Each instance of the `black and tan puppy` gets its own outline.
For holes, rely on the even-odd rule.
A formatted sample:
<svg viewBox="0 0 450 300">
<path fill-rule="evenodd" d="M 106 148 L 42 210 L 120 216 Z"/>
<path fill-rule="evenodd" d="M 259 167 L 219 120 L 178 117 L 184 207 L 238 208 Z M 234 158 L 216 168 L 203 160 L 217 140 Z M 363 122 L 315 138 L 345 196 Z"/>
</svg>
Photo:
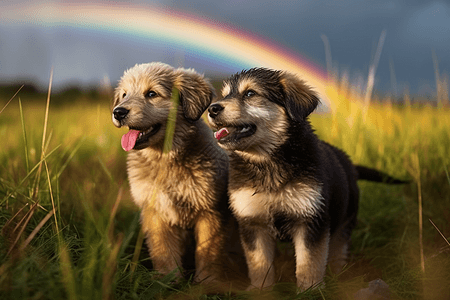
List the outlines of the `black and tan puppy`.
<svg viewBox="0 0 450 300">
<path fill-rule="evenodd" d="M 334 272 L 338 272 L 346 262 L 349 239 L 356 222 L 358 206 L 358 194 L 357 179 L 383 180 L 382 173 L 371 169 L 355 167 L 344 152 L 318 139 L 311 127 L 307 117 L 319 103 L 317 96 L 304 82 L 288 72 L 271 70 L 263 68 L 254 68 L 235 75 L 224 82 L 222 93 L 223 98 L 210 106 L 208 119 L 215 132 L 219 145 L 230 152 L 229 189 L 231 208 L 239 223 L 241 239 L 245 252 L 252 288 L 262 288 L 272 285 L 275 281 L 274 262 L 276 239 L 292 239 L 295 251 L 297 286 L 306 289 L 323 281 L 327 263 Z M 358 170 L 367 171 L 371 174 L 358 174 Z"/>
<path fill-rule="evenodd" d="M 228 157 L 218 145 L 207 125 L 200 118 L 211 102 L 214 95 L 214 89 L 207 80 L 192 70 L 176 69 L 161 63 L 140 64 L 126 71 L 120 81 L 115 91 L 114 106 L 112 115 L 114 124 L 118 127 L 126 126 L 131 130 L 122 137 L 122 147 L 129 152 L 127 161 L 129 182 L 134 201 L 141 209 L 141 222 L 154 267 L 164 275 L 182 265 L 182 259 L 188 244 L 188 238 L 192 231 L 195 238 L 195 280 L 200 281 L 217 280 L 222 273 L 225 237 L 225 222 L 228 214 L 227 179 Z M 176 88 L 179 92 L 179 106 L 173 98 L 172 92 Z M 168 128 L 174 126 L 173 134 Z"/>
</svg>

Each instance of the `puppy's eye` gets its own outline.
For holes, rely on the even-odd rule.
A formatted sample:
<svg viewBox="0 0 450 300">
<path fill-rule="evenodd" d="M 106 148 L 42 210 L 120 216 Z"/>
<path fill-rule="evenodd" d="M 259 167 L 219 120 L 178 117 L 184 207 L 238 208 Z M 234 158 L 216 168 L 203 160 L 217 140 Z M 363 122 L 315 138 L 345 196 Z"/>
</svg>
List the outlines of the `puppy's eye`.
<svg viewBox="0 0 450 300">
<path fill-rule="evenodd" d="M 256 92 L 252 90 L 247 90 L 244 94 L 245 97 L 251 97 L 257 94 L 256 93 Z"/>
<path fill-rule="evenodd" d="M 148 91 L 145 96 L 149 98 L 151 98 L 157 96 L 157 93 L 153 91 Z"/>
<path fill-rule="evenodd" d="M 125 98 L 126 97 L 126 93 L 123 93 L 122 98 Z"/>
</svg>

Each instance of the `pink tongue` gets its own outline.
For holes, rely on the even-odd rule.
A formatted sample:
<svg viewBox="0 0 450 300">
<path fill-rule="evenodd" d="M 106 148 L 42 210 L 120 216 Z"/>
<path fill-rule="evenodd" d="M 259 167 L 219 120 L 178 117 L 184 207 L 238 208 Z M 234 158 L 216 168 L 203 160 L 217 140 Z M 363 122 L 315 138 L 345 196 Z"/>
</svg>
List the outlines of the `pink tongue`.
<svg viewBox="0 0 450 300">
<path fill-rule="evenodd" d="M 218 140 L 219 140 L 225 136 L 226 136 L 230 133 L 229 132 L 227 128 L 221 128 L 221 129 L 214 133 L 215 138 Z"/>
<path fill-rule="evenodd" d="M 130 130 L 130 131 L 122 136 L 121 142 L 122 148 L 126 151 L 133 149 L 140 132 L 137 130 Z"/>
</svg>

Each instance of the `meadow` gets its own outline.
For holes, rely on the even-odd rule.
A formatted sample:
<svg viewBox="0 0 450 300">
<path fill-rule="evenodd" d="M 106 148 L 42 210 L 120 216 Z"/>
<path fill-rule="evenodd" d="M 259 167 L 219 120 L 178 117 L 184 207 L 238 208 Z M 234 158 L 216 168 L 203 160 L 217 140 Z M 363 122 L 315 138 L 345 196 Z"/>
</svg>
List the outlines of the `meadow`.
<svg viewBox="0 0 450 300">
<path fill-rule="evenodd" d="M 127 129 L 116 129 L 111 122 L 109 92 L 65 94 L 38 94 L 9 91 L 0 98 L 0 183 L 0 299 L 353 299 L 354 292 L 366 287 L 369 281 L 380 278 L 389 285 L 391 299 L 450 299 L 450 106 L 410 101 L 397 103 L 383 99 L 364 104 L 351 95 L 352 88 L 330 89 L 331 112 L 311 115 L 311 122 L 319 137 L 346 151 L 355 163 L 382 170 L 398 178 L 411 180 L 409 184 L 399 185 L 359 182 L 361 193 L 357 228 L 353 231 L 350 261 L 342 274 L 326 276 L 326 286 L 298 294 L 293 283 L 279 283 L 270 291 L 244 292 L 233 287 L 219 293 L 212 292 L 188 279 L 175 283 L 173 275 L 161 276 L 152 270 L 139 227 L 139 211 L 132 202 L 126 176 L 126 153 L 120 148 L 120 139 Z"/>
</svg>

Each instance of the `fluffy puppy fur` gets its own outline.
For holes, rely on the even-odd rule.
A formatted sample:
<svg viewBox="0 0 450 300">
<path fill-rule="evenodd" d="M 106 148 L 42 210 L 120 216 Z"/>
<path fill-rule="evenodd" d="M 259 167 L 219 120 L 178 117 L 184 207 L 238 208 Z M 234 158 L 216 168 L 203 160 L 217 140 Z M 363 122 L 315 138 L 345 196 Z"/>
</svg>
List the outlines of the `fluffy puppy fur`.
<svg viewBox="0 0 450 300">
<path fill-rule="evenodd" d="M 252 288 L 270 287 L 275 281 L 274 259 L 277 239 L 292 239 L 295 252 L 296 278 L 298 287 L 304 290 L 322 281 L 328 264 L 333 272 L 337 272 L 345 265 L 351 232 L 355 225 L 358 208 L 358 187 L 356 182 L 359 175 L 363 178 L 380 181 L 383 173 L 366 168 L 355 168 L 345 153 L 325 142 L 319 140 L 311 128 L 308 117 L 320 102 L 312 89 L 294 75 L 287 72 L 260 68 L 254 68 L 234 75 L 224 82 L 222 93 L 223 98 L 210 106 L 208 118 L 221 147 L 229 151 L 230 164 L 229 175 L 229 192 L 231 209 L 238 220 L 241 239 L 247 261 Z M 374 171 L 372 176 L 358 174 L 358 170 Z"/>
<path fill-rule="evenodd" d="M 192 70 L 176 69 L 161 63 L 140 64 L 126 71 L 115 90 L 112 118 L 117 127 L 128 126 L 130 130 L 122 139 L 122 145 L 125 150 L 130 150 L 127 158 L 128 178 L 134 202 L 141 208 L 141 222 L 154 268 L 165 275 L 181 265 L 191 234 L 195 239 L 195 281 L 216 280 L 221 276 L 224 256 L 225 228 L 228 215 L 227 198 L 228 157 L 218 145 L 210 130 L 200 117 L 209 105 L 214 95 L 214 89 L 206 79 Z M 171 147 L 164 149 L 164 141 L 169 132 L 165 130 L 175 123 Z M 172 91 L 179 91 L 179 105 L 173 101 Z"/>
</svg>

